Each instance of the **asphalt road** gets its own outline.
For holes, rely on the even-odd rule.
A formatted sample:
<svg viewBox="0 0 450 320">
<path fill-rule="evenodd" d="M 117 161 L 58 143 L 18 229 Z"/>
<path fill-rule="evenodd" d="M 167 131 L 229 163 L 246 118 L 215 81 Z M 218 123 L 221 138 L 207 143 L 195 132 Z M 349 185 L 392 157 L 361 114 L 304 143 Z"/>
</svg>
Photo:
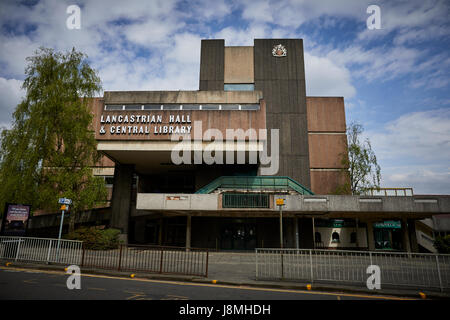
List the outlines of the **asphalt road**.
<svg viewBox="0 0 450 320">
<path fill-rule="evenodd" d="M 0 267 L 0 300 L 26 299 L 63 300 L 71 299 L 86 300 L 203 300 L 336 300 L 363 299 L 390 300 L 399 298 L 353 294 L 346 294 L 280 289 L 229 286 L 217 284 L 205 284 L 132 278 L 125 278 L 86 274 L 81 276 L 81 289 L 68 289 L 66 283 L 69 276 L 63 272 L 23 269 L 8 267 Z"/>
</svg>

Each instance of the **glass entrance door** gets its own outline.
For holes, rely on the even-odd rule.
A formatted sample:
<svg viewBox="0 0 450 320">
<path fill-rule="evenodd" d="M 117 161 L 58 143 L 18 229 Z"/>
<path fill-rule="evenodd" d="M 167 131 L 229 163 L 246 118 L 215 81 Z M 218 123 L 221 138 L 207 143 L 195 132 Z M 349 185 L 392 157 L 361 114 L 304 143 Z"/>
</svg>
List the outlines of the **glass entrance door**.
<svg viewBox="0 0 450 320">
<path fill-rule="evenodd" d="M 221 249 L 230 250 L 253 250 L 256 246 L 256 225 L 248 223 L 230 223 L 223 226 L 221 232 Z"/>
<path fill-rule="evenodd" d="M 392 244 L 391 233 L 389 229 L 383 229 L 379 228 L 381 229 L 376 229 L 374 230 L 375 244 L 375 248 L 378 249 L 392 249 Z"/>
</svg>

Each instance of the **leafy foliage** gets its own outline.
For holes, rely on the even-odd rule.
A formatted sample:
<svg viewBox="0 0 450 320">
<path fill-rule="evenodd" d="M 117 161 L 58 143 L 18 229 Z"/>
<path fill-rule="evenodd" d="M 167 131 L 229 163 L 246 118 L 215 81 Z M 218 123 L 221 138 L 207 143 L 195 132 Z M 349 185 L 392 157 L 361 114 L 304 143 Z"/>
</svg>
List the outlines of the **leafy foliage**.
<svg viewBox="0 0 450 320">
<path fill-rule="evenodd" d="M 437 236 L 434 242 L 434 246 L 438 251 L 439 253 L 446 254 L 450 254 L 450 235 L 447 235 L 443 237 L 439 236 Z"/>
<path fill-rule="evenodd" d="M 98 250 L 102 250 L 117 249 L 120 243 L 119 238 L 120 230 L 114 229 L 108 229 L 102 230 L 95 227 L 82 227 L 66 235 L 65 238 L 71 240 L 76 240 L 83 241 L 83 247 L 86 249 Z"/>
<path fill-rule="evenodd" d="M 13 124 L 11 130 L 3 130 L 1 134 L 0 169 L 0 208 L 7 202 L 15 202 L 31 204 L 33 208 L 38 208 L 54 211 L 58 210 L 58 198 L 67 197 L 73 200 L 72 213 L 93 207 L 95 203 L 105 201 L 107 194 L 103 179 L 92 176 L 92 167 L 99 159 L 94 134 L 90 127 L 93 117 L 88 106 L 88 100 L 101 90 L 100 80 L 95 71 L 87 64 L 85 55 L 73 49 L 67 53 L 56 52 L 52 49 L 40 48 L 33 57 L 27 57 L 28 65 L 25 71 L 26 77 L 22 85 L 26 92 L 26 96 L 17 107 L 13 115 Z"/>
<path fill-rule="evenodd" d="M 351 183 L 340 186 L 336 189 L 336 194 L 362 194 L 365 190 L 372 189 L 379 189 L 381 177 L 381 169 L 377 162 L 377 158 L 371 146 L 369 139 L 366 139 L 362 142 L 360 138 L 363 131 L 362 125 L 355 123 L 351 123 L 347 129 L 348 149 L 348 155 L 346 154 L 342 155 L 342 166 L 347 169 L 342 170 L 344 174 L 349 174 Z"/>
</svg>

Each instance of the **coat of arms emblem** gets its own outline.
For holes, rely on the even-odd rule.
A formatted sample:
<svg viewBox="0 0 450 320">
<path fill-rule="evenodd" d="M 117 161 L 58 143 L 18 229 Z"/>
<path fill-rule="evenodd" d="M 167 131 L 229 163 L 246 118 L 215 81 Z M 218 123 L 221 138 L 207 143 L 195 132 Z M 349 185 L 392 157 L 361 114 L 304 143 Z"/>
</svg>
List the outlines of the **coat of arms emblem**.
<svg viewBox="0 0 450 320">
<path fill-rule="evenodd" d="M 287 50 L 283 45 L 279 44 L 277 45 L 275 45 L 272 50 L 272 55 L 275 57 L 285 57 L 287 54 Z"/>
</svg>

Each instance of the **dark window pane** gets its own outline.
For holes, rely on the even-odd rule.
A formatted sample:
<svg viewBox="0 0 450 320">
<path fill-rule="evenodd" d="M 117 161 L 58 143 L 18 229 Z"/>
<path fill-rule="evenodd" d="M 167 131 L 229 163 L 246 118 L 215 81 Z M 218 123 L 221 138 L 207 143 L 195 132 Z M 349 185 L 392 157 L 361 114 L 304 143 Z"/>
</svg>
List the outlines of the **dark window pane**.
<svg viewBox="0 0 450 320">
<path fill-rule="evenodd" d="M 140 110 L 142 109 L 142 105 L 125 105 L 125 110 Z"/>
<path fill-rule="evenodd" d="M 203 105 L 202 106 L 202 110 L 219 110 L 219 104 L 205 104 Z"/>
<path fill-rule="evenodd" d="M 148 104 L 144 105 L 144 110 L 161 110 L 161 105 L 159 104 Z"/>
<path fill-rule="evenodd" d="M 245 105 L 241 105 L 241 110 L 258 110 L 260 109 L 260 105 L 258 104 L 243 104 Z"/>
<path fill-rule="evenodd" d="M 237 104 L 222 104 L 222 110 L 239 110 L 239 105 Z"/>
<path fill-rule="evenodd" d="M 123 105 L 105 105 L 105 110 L 111 110 L 109 111 L 116 110 L 121 110 L 123 109 Z"/>
<path fill-rule="evenodd" d="M 196 104 L 183 104 L 183 110 L 199 110 L 200 105 Z"/>
<path fill-rule="evenodd" d="M 180 105 L 178 104 L 164 104 L 163 106 L 163 110 L 180 110 Z"/>
</svg>

